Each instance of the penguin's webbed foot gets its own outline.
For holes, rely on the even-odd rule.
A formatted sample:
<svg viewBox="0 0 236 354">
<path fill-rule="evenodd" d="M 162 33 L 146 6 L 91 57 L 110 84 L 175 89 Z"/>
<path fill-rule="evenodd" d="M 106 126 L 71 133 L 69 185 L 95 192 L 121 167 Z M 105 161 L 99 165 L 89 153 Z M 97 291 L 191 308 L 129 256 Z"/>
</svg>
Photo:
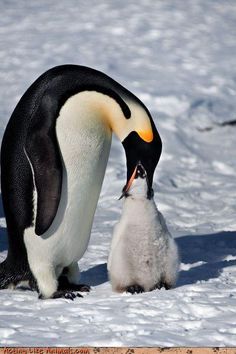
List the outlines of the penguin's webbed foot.
<svg viewBox="0 0 236 354">
<path fill-rule="evenodd" d="M 163 285 L 163 287 L 167 290 L 171 289 L 173 285 L 170 284 L 166 282 L 164 282 Z"/>
<path fill-rule="evenodd" d="M 55 292 L 54 292 L 50 298 L 50 299 L 54 299 L 63 298 L 68 299 L 73 301 L 76 297 L 80 297 L 83 298 L 83 296 L 81 294 L 72 292 L 70 291 L 63 290 L 59 290 Z M 46 299 L 41 293 L 38 298 L 43 300 Z"/>
<path fill-rule="evenodd" d="M 133 286 L 129 286 L 126 288 L 126 292 L 128 293 L 135 294 L 142 293 L 144 292 L 144 288 L 142 286 L 138 285 L 131 285 Z"/>
<path fill-rule="evenodd" d="M 85 292 L 89 292 L 91 289 L 89 285 L 83 284 L 74 284 L 69 282 L 66 276 L 62 276 L 59 278 L 59 282 L 58 289 L 60 292 L 61 290 L 63 291 L 65 290 L 69 292 L 74 291 Z"/>
<path fill-rule="evenodd" d="M 162 281 L 158 283 L 149 291 L 158 290 L 162 289 L 160 288 L 165 288 L 167 290 L 171 289 L 172 285 L 164 281 Z"/>
<path fill-rule="evenodd" d="M 73 301 L 76 297 L 84 298 L 83 297 L 81 294 L 72 292 L 73 291 L 67 291 L 59 290 L 55 292 L 52 296 L 52 298 L 56 299 L 59 298 L 63 298 L 68 299 Z"/>
</svg>

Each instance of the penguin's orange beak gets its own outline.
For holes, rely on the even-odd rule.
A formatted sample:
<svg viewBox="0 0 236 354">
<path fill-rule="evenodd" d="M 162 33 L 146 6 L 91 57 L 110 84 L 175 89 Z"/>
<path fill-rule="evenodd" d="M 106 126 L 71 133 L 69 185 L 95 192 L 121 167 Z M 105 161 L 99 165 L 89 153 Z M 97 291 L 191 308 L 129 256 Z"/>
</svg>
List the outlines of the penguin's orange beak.
<svg viewBox="0 0 236 354">
<path fill-rule="evenodd" d="M 127 184 L 125 187 L 124 191 L 127 192 L 128 192 L 128 191 L 130 188 L 132 184 L 134 179 L 135 179 L 137 168 L 137 166 L 136 166 Z"/>
</svg>

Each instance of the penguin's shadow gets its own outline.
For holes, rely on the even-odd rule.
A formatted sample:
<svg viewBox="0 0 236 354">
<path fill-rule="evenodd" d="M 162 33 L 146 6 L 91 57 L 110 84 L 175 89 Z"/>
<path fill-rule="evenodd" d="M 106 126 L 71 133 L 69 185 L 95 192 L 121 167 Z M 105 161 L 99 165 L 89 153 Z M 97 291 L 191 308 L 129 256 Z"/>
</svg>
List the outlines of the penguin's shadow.
<svg viewBox="0 0 236 354">
<path fill-rule="evenodd" d="M 181 262 L 186 269 L 181 271 L 180 272 L 177 287 L 185 285 L 194 284 L 200 281 L 206 281 L 214 278 L 218 278 L 224 268 L 236 265 L 236 232 L 228 232 L 222 231 L 214 234 L 181 236 L 181 237 L 176 239 L 180 252 Z M 226 260 L 227 255 L 233 258 L 232 259 Z"/>
<path fill-rule="evenodd" d="M 107 282 L 108 281 L 107 264 L 108 263 L 104 263 L 102 264 L 96 265 L 93 267 L 85 271 L 82 271 L 81 274 L 81 283 L 83 283 L 87 284 L 91 286 L 97 286 Z"/>
</svg>

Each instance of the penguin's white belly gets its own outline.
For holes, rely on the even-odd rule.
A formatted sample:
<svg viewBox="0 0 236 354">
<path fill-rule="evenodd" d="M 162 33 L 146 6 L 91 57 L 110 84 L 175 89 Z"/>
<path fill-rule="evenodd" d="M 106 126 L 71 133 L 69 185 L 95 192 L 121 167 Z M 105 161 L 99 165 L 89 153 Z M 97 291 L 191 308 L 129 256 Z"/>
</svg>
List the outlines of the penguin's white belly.
<svg viewBox="0 0 236 354">
<path fill-rule="evenodd" d="M 25 231 L 24 237 L 28 255 L 29 263 L 35 262 L 46 261 L 51 264 L 56 268 L 61 269 L 80 259 L 83 255 L 88 245 L 94 215 L 103 180 L 110 149 L 111 139 L 111 132 L 109 128 L 101 118 L 91 113 L 88 106 L 81 100 L 81 93 L 70 98 L 61 109 L 56 125 L 56 132 L 63 162 L 63 181 L 60 204 L 55 218 L 49 229 L 41 236 L 35 235 L 34 226 Z"/>
</svg>

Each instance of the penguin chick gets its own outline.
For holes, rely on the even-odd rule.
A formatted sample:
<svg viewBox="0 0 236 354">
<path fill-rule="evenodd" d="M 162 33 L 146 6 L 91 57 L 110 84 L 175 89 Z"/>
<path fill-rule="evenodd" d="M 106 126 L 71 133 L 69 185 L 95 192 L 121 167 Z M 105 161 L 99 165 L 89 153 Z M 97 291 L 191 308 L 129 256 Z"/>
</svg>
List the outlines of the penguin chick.
<svg viewBox="0 0 236 354">
<path fill-rule="evenodd" d="M 139 163 L 136 167 L 135 176 L 129 190 L 122 194 L 125 196 L 121 218 L 114 229 L 110 252 L 108 260 L 108 271 L 113 291 L 122 292 L 126 291 L 132 293 L 147 292 L 164 286 L 168 290 L 175 285 L 177 278 L 179 266 L 179 259 L 177 246 L 175 242 L 167 228 L 163 215 L 159 212 L 152 197 L 148 196 L 148 181 L 143 166 Z"/>
</svg>

